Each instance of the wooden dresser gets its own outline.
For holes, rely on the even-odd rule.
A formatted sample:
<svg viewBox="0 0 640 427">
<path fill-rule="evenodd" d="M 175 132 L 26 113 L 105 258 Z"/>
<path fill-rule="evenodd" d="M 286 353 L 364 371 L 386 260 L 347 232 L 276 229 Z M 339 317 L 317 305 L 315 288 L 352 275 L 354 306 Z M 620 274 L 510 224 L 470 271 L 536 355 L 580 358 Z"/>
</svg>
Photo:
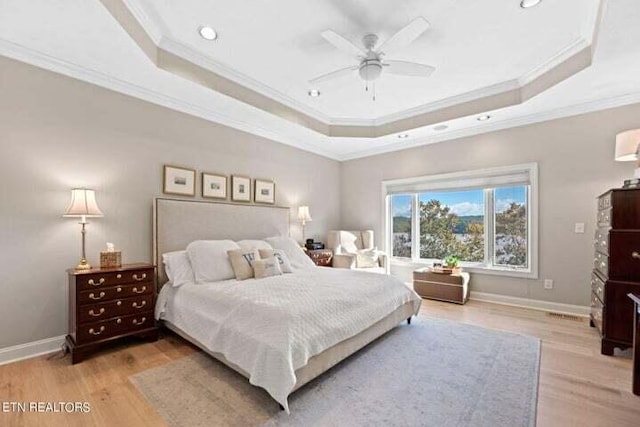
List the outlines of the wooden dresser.
<svg viewBox="0 0 640 427">
<path fill-rule="evenodd" d="M 324 266 L 328 267 L 332 266 L 333 251 L 329 249 L 319 249 L 317 250 L 306 250 L 307 254 L 317 266 Z"/>
<path fill-rule="evenodd" d="M 138 336 L 157 341 L 158 331 L 154 317 L 156 287 L 155 280 L 155 266 L 147 264 L 132 264 L 112 269 L 93 269 L 85 271 L 67 270 L 69 289 L 69 334 L 65 339 L 71 353 L 73 364 L 80 362 L 91 352 L 104 345 L 128 336 Z"/>
<path fill-rule="evenodd" d="M 633 326 L 634 304 L 626 295 L 630 293 L 640 294 L 640 189 L 612 189 L 598 198 L 597 226 L 594 244 L 595 248 L 594 265 L 591 281 L 592 292 L 591 299 L 591 326 L 597 328 L 601 335 L 601 354 L 613 355 L 615 346 L 623 349 L 633 346 Z"/>
</svg>

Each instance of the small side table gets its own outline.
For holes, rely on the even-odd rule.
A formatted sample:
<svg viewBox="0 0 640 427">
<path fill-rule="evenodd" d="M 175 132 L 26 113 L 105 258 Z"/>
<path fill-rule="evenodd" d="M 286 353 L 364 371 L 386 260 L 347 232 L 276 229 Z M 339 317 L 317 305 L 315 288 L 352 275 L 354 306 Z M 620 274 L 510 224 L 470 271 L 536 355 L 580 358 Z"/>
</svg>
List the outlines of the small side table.
<svg viewBox="0 0 640 427">
<path fill-rule="evenodd" d="M 632 389 L 634 394 L 640 396 L 640 295 L 630 294 L 627 296 L 634 301 L 634 327 L 633 350 L 633 382 Z"/>
<path fill-rule="evenodd" d="M 466 272 L 462 272 L 455 274 L 446 274 L 436 273 L 426 268 L 413 271 L 413 286 L 415 291 L 423 298 L 439 300 L 461 304 L 465 304 L 469 297 L 469 287 L 470 275 Z"/>
<path fill-rule="evenodd" d="M 333 255 L 333 251 L 329 249 L 320 249 L 318 250 L 306 250 L 307 254 L 317 266 L 331 267 L 332 263 Z"/>
</svg>

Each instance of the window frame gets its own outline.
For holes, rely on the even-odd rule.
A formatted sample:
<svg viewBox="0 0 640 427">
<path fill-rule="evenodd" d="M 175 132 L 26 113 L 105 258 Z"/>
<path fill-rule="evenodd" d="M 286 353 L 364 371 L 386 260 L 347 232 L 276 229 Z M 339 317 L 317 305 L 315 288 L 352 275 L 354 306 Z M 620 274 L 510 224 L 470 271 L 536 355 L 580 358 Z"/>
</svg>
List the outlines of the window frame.
<svg viewBox="0 0 640 427">
<path fill-rule="evenodd" d="M 421 185 L 441 185 L 440 191 L 453 191 L 470 189 L 469 185 L 456 187 L 454 183 L 467 182 L 482 183 L 484 178 L 488 183 L 493 180 L 516 175 L 526 176 L 526 182 L 482 185 L 475 184 L 475 188 L 482 188 L 484 192 L 485 234 L 485 255 L 483 263 L 462 262 L 461 266 L 468 272 L 532 279 L 538 279 L 538 170 L 537 163 L 524 164 L 502 167 L 383 181 L 382 186 L 384 246 L 392 265 L 409 266 L 419 268 L 430 264 L 437 260 L 420 258 L 419 220 L 419 194 L 430 191 L 438 191 L 437 187 L 424 190 L 419 189 Z M 526 193 L 527 211 L 527 268 L 512 267 L 495 264 L 495 188 L 528 185 Z M 393 257 L 393 227 L 392 196 L 400 194 L 412 195 L 412 207 L 411 258 Z M 408 188 L 408 191 L 391 191 L 398 188 Z"/>
</svg>

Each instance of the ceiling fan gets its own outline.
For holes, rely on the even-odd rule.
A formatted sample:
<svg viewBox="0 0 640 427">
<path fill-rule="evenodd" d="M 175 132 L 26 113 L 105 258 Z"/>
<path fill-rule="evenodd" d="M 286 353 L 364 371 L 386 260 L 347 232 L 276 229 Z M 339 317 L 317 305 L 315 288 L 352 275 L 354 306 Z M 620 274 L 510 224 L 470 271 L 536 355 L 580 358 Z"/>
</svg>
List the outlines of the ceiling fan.
<svg viewBox="0 0 640 427">
<path fill-rule="evenodd" d="M 383 71 L 392 74 L 417 77 L 429 77 L 435 70 L 433 66 L 407 61 L 389 60 L 383 59 L 387 54 L 410 44 L 426 31 L 430 25 L 424 17 L 418 17 L 396 33 L 376 48 L 379 38 L 376 34 L 366 34 L 362 40 L 364 49 L 357 46 L 342 36 L 331 30 L 327 30 L 321 33 L 322 37 L 338 49 L 358 59 L 357 65 L 341 69 L 313 78 L 308 82 L 314 85 L 346 76 L 358 71 L 359 75 L 367 84 L 368 91 L 368 82 L 373 82 L 380 77 Z"/>
</svg>

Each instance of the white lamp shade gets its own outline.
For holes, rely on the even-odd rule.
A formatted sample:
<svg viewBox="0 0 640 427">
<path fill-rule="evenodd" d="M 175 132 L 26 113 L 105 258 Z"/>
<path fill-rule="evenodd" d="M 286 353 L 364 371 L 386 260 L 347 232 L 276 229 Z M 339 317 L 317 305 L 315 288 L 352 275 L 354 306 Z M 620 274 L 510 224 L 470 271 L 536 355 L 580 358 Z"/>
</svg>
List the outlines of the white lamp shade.
<svg viewBox="0 0 640 427">
<path fill-rule="evenodd" d="M 640 128 L 635 130 L 631 130 L 621 133 L 616 136 L 615 159 L 617 161 L 633 161 L 638 160 L 638 148 L 640 144 Z"/>
<path fill-rule="evenodd" d="M 298 220 L 305 222 L 313 221 L 310 215 L 309 208 L 308 206 L 299 206 L 298 209 Z"/>
<path fill-rule="evenodd" d="M 63 216 L 66 217 L 103 217 L 103 214 L 98 207 L 95 198 L 95 191 L 90 189 L 83 189 L 81 188 L 72 190 L 71 202 L 67 210 Z"/>
</svg>

